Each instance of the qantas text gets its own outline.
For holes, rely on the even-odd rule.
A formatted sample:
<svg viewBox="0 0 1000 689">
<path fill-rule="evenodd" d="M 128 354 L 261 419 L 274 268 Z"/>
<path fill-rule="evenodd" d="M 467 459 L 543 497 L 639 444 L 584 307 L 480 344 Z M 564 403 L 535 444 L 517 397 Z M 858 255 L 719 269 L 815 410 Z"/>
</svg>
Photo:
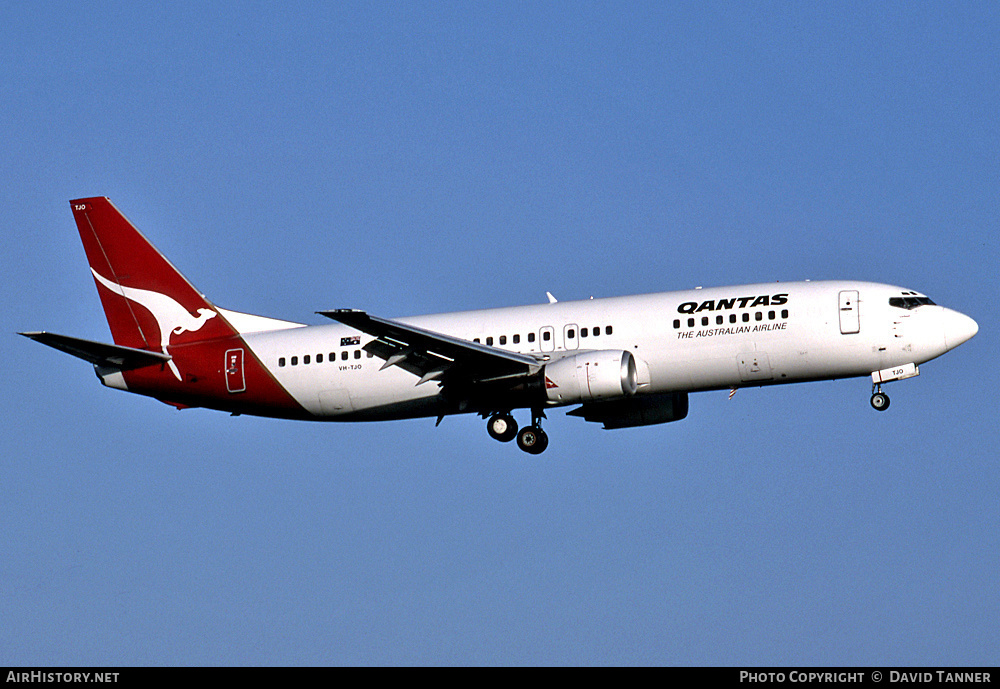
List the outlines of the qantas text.
<svg viewBox="0 0 1000 689">
<path fill-rule="evenodd" d="M 788 300 L 788 293 L 771 295 L 753 296 L 703 301 L 700 305 L 696 302 L 686 302 L 679 305 L 677 309 L 680 313 L 689 314 L 704 311 L 728 310 L 736 308 L 754 308 L 760 306 L 773 306 L 786 304 Z"/>
</svg>

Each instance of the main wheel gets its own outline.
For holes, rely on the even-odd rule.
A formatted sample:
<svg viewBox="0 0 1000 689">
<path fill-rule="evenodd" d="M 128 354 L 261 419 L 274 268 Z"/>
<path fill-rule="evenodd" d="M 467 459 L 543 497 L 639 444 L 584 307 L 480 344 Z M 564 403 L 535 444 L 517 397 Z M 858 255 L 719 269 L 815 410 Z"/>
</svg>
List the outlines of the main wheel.
<svg viewBox="0 0 1000 689">
<path fill-rule="evenodd" d="M 530 426 L 522 429 L 517 435 L 517 444 L 520 449 L 530 454 L 539 454 L 545 450 L 548 444 L 548 437 L 542 429 L 536 426 Z"/>
<path fill-rule="evenodd" d="M 873 408 L 879 411 L 885 411 L 890 406 L 890 399 L 885 393 L 877 392 L 872 395 L 870 402 Z"/>
<path fill-rule="evenodd" d="M 516 422 L 510 414 L 495 414 L 488 419 L 487 428 L 488 434 L 493 438 L 501 442 L 508 442 L 514 439 L 517 435 L 518 427 Z"/>
</svg>

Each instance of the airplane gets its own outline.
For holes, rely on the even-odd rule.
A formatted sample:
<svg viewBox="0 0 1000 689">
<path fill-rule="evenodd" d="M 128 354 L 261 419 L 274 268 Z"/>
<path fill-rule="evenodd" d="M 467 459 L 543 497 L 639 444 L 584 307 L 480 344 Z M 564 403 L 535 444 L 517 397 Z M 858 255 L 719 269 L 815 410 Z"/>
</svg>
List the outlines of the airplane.
<svg viewBox="0 0 1000 689">
<path fill-rule="evenodd" d="M 334 322 L 315 326 L 228 310 L 211 304 L 104 196 L 71 200 L 70 204 L 115 344 L 38 331 L 18 333 L 89 362 L 104 386 L 148 396 L 180 409 L 200 407 L 256 416 L 328 421 L 376 421 L 411 418 L 473 413 L 487 420 L 487 434 L 533 455 L 545 451 L 549 440 L 540 423 L 550 408 L 580 405 L 567 413 L 612 429 L 667 423 L 687 417 L 689 393 L 781 384 L 867 376 L 872 378 L 871 407 L 885 412 L 890 402 L 881 385 L 919 375 L 919 366 L 966 342 L 979 331 L 974 319 L 936 304 L 920 292 L 891 285 L 854 281 L 814 281 L 756 284 L 563 302 L 548 294 L 548 303 L 392 319 L 349 308 L 316 312 Z M 519 429 L 512 411 L 530 409 L 530 424 Z"/>
</svg>

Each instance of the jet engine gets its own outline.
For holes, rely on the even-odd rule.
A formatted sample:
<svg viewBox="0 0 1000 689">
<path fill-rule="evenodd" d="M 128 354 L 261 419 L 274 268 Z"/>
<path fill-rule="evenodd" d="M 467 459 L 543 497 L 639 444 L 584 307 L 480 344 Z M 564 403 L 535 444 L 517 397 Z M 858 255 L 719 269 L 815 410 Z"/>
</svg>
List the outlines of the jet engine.
<svg viewBox="0 0 1000 689">
<path fill-rule="evenodd" d="M 587 352 L 565 357 L 546 365 L 542 372 L 547 401 L 561 404 L 567 404 L 621 398 L 633 395 L 639 386 L 635 360 L 630 352 L 619 350 L 601 350 Z"/>
</svg>

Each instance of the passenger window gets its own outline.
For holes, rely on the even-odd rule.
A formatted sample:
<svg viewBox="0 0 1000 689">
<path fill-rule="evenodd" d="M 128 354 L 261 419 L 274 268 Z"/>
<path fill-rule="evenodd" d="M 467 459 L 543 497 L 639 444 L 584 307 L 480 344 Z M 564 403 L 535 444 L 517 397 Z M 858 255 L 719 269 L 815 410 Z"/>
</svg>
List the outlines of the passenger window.
<svg viewBox="0 0 1000 689">
<path fill-rule="evenodd" d="M 477 337 L 473 339 L 473 342 L 478 343 L 482 342 L 481 341 L 481 339 Z"/>
<path fill-rule="evenodd" d="M 341 359 L 343 360 L 347 360 L 349 355 L 348 351 L 344 349 L 341 353 Z"/>
<path fill-rule="evenodd" d="M 282 358 L 279 358 L 278 363 L 279 367 L 284 367 L 286 363 L 286 361 L 284 357 L 280 357 Z"/>
<path fill-rule="evenodd" d="M 782 319 L 787 319 L 789 315 L 789 313 L 787 309 L 781 311 L 781 315 Z"/>
<path fill-rule="evenodd" d="M 749 313 L 743 313 L 742 316 L 742 321 L 745 322 L 749 322 L 750 318 L 750 317 Z"/>
<path fill-rule="evenodd" d="M 567 339 L 574 339 L 575 337 L 575 329 L 571 329 L 567 331 L 566 336 L 567 334 Z"/>
<path fill-rule="evenodd" d="M 588 335 L 588 328 L 581 328 L 581 334 L 580 332 L 581 337 L 587 337 Z"/>
<path fill-rule="evenodd" d="M 367 353 L 367 358 L 373 358 L 374 356 L 373 352 L 369 351 Z"/>
<path fill-rule="evenodd" d="M 311 360 L 311 359 L 310 355 L 304 355 L 303 358 L 303 364 L 305 365 L 310 364 Z"/>
<path fill-rule="evenodd" d="M 756 312 L 755 315 L 755 319 L 756 321 L 760 321 L 764 318 L 762 312 Z"/>
<path fill-rule="evenodd" d="M 323 355 L 322 353 L 318 353 L 316 356 L 316 362 L 318 363 L 322 363 L 323 361 Z"/>
<path fill-rule="evenodd" d="M 361 357 L 361 351 L 360 349 L 354 351 L 354 358 L 356 359 L 360 359 Z"/>
<path fill-rule="evenodd" d="M 694 327 L 695 325 L 695 319 L 693 318 L 689 318 L 687 322 L 687 326 L 690 327 Z"/>
<path fill-rule="evenodd" d="M 729 318 L 729 322 L 731 323 L 735 323 L 737 322 L 737 318 L 736 314 L 730 314 Z"/>
<path fill-rule="evenodd" d="M 721 314 L 716 317 L 716 325 L 720 325 L 724 323 L 724 318 Z"/>
<path fill-rule="evenodd" d="M 673 325 L 674 329 L 679 329 L 680 327 L 680 320 L 678 319 L 673 320 Z"/>
<path fill-rule="evenodd" d="M 613 333 L 612 326 L 611 327 L 610 325 L 605 327 L 605 333 L 606 335 L 610 335 Z"/>
<path fill-rule="evenodd" d="M 519 344 L 520 342 L 520 336 L 519 334 L 515 334 L 512 338 L 513 344 Z"/>
<path fill-rule="evenodd" d="M 486 338 L 486 344 L 489 346 L 493 346 L 494 338 L 491 336 Z"/>
<path fill-rule="evenodd" d="M 535 334 L 536 333 L 532 332 L 528 334 L 528 342 L 531 343 L 535 342 Z"/>
<path fill-rule="evenodd" d="M 600 327 L 594 327 L 593 330 L 593 336 L 596 337 L 600 336 L 601 332 L 600 331 Z"/>
<path fill-rule="evenodd" d="M 291 364 L 292 366 L 296 366 L 298 363 L 298 358 L 297 356 L 293 356 L 292 358 L 291 356 Z"/>
<path fill-rule="evenodd" d="M 507 337 L 505 335 L 499 337 L 499 344 L 502 345 L 506 345 L 507 341 Z"/>
<path fill-rule="evenodd" d="M 769 311 L 768 314 L 768 319 L 770 320 L 774 320 L 776 316 L 775 312 L 773 311 Z"/>
<path fill-rule="evenodd" d="M 551 339 L 551 334 L 549 331 L 545 331 L 544 333 L 543 331 L 543 340 L 548 341 Z"/>
<path fill-rule="evenodd" d="M 709 320 L 708 317 L 702 317 L 701 322 L 702 326 L 706 326 L 709 324 Z"/>
<path fill-rule="evenodd" d="M 330 362 L 334 362 L 336 359 L 336 353 L 334 352 L 330 352 L 328 358 Z"/>
</svg>

